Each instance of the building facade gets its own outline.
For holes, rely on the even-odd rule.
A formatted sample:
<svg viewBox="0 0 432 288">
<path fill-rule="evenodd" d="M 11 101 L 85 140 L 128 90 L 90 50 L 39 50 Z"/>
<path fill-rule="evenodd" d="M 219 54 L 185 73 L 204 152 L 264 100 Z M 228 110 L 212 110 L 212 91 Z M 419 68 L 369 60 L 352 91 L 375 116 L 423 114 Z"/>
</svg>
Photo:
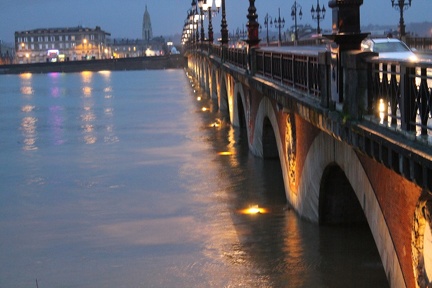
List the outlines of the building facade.
<svg viewBox="0 0 432 288">
<path fill-rule="evenodd" d="M 104 59 L 111 58 L 111 51 L 108 42 L 110 34 L 104 31 L 98 25 L 94 29 L 80 26 L 69 28 L 52 28 L 36 29 L 32 30 L 15 32 L 15 63 L 32 63 L 45 62 L 68 61 L 98 59 Z"/>
</svg>

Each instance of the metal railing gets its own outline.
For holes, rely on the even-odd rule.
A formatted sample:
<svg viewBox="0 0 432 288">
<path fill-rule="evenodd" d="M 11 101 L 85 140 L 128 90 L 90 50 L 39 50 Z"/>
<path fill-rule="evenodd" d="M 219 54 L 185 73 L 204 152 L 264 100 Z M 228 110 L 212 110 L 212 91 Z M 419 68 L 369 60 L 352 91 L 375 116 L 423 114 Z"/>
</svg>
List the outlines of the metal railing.
<svg viewBox="0 0 432 288">
<path fill-rule="evenodd" d="M 432 38 L 428 38 L 412 37 L 407 37 L 406 42 L 406 43 L 409 47 L 414 48 L 420 51 L 432 51 Z"/>
<path fill-rule="evenodd" d="M 318 62 L 318 55 L 309 55 L 290 53 L 271 52 L 269 51 L 257 50 L 255 59 L 256 63 L 256 74 L 266 77 L 281 83 L 283 85 L 297 89 L 310 96 L 320 98 L 321 93 L 319 79 L 320 72 Z"/>
<path fill-rule="evenodd" d="M 432 65 L 427 63 L 393 62 L 384 62 L 381 60 L 376 59 L 370 61 L 371 77 L 369 80 L 370 86 L 370 91 L 368 107 L 369 111 L 379 120 L 381 124 L 400 130 L 413 133 L 417 136 L 427 136 L 432 137 Z"/>
<path fill-rule="evenodd" d="M 248 64 L 247 55 L 247 50 L 243 48 L 229 48 L 227 52 L 227 62 L 228 62 L 237 66 L 243 69 L 247 69 Z"/>
</svg>

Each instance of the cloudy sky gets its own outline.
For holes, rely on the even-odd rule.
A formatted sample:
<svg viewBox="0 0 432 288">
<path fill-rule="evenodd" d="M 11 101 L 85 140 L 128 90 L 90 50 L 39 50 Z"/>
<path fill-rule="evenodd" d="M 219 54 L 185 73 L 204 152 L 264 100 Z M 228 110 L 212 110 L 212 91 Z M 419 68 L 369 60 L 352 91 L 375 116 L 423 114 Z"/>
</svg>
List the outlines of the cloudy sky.
<svg viewBox="0 0 432 288">
<path fill-rule="evenodd" d="M 192 0 L 71 0 L 0 0 L 0 40 L 7 42 L 13 42 L 15 31 L 30 30 L 38 28 L 65 27 L 74 27 L 80 25 L 92 28 L 98 25 L 104 30 L 112 34 L 112 38 L 141 38 L 141 29 L 143 13 L 147 4 L 151 18 L 154 36 L 181 33 L 184 21 L 191 4 Z M 399 12 L 391 7 L 391 0 L 365 0 L 361 8 L 361 17 L 362 25 L 373 24 L 392 24 L 397 25 L 399 21 Z M 293 25 L 290 15 L 294 0 L 256 0 L 257 13 L 261 23 L 267 13 L 273 17 L 277 15 L 279 7 L 286 22 L 286 27 Z M 245 0 L 226 0 L 228 27 L 230 33 L 248 22 L 246 17 L 249 1 Z M 405 23 L 431 21 L 430 15 L 432 10 L 432 0 L 412 0 L 412 7 L 405 11 Z M 316 22 L 312 20 L 310 11 L 312 4 L 316 5 L 317 0 L 296 0 L 303 8 L 303 17 L 298 24 L 309 24 L 316 28 Z M 321 25 L 324 29 L 330 29 L 331 23 L 331 12 L 328 6 L 328 0 L 320 0 L 321 5 L 325 3 L 327 14 Z M 216 32 L 220 31 L 220 14 L 214 20 L 213 25 Z"/>
</svg>

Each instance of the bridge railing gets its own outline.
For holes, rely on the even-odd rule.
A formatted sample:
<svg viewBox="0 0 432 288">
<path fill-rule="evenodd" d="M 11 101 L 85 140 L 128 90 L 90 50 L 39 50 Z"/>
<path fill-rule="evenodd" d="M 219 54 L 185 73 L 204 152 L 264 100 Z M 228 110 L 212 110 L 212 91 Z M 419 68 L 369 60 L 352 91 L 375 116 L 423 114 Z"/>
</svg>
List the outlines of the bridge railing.
<svg viewBox="0 0 432 288">
<path fill-rule="evenodd" d="M 369 90 L 369 99 L 368 108 L 372 115 L 383 124 L 396 130 L 400 130 L 408 132 L 412 132 L 417 136 L 427 136 L 432 137 L 432 65 L 429 63 L 420 63 L 400 62 L 384 61 L 377 59 L 369 60 L 370 69 Z"/>
<path fill-rule="evenodd" d="M 420 37 L 407 37 L 405 41 L 408 46 L 412 48 L 414 48 L 421 51 L 432 51 L 432 38 L 428 37 L 426 38 Z"/>
<path fill-rule="evenodd" d="M 290 53 L 284 53 L 261 50 L 257 50 L 255 55 L 256 65 L 256 74 L 266 77 L 281 83 L 282 84 L 299 90 L 313 97 L 320 98 L 321 92 L 320 87 L 318 55 L 309 55 Z"/>
<path fill-rule="evenodd" d="M 248 65 L 247 50 L 244 48 L 230 48 L 227 50 L 227 54 L 226 61 L 239 67 L 243 69 L 247 69 Z"/>
</svg>

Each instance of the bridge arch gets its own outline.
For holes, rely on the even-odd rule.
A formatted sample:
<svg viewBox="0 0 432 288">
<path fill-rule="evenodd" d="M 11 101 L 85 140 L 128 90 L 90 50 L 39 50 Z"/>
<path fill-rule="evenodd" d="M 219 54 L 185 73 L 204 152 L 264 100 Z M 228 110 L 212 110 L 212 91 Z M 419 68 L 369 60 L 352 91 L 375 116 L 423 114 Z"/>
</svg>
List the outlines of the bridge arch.
<svg viewBox="0 0 432 288">
<path fill-rule="evenodd" d="M 281 138 L 279 132 L 279 125 L 277 119 L 277 117 L 272 104 L 268 98 L 262 98 L 257 111 L 256 116 L 253 127 L 253 131 L 251 131 L 252 137 L 252 141 L 250 141 L 249 148 L 253 154 L 259 157 L 264 157 L 264 144 L 269 145 L 268 141 L 274 141 L 268 137 L 275 137 L 274 140 L 276 142 L 277 153 L 283 160 L 283 148 Z M 267 142 L 268 143 L 263 143 L 264 138 Z M 283 166 L 281 171 L 285 172 Z M 268 130 L 272 129 L 273 131 Z M 269 132 L 273 132 L 272 134 Z"/>
<path fill-rule="evenodd" d="M 321 179 L 319 198 L 319 220 L 320 224 L 347 224 L 366 223 L 367 221 L 362 208 L 350 183 L 343 170 L 335 163 L 330 163 L 325 169 Z"/>
<path fill-rule="evenodd" d="M 326 201 L 320 198 L 324 188 L 321 186 L 326 184 L 326 178 L 329 173 L 344 174 L 348 182 L 343 185 L 349 184 L 352 188 L 360 205 L 373 236 L 389 281 L 393 287 L 405 287 L 405 282 L 403 276 L 402 271 L 390 233 L 380 206 L 364 169 L 354 150 L 346 144 L 336 140 L 324 132 L 320 132 L 313 142 L 306 157 L 302 171 L 297 193 L 288 193 L 288 201 L 291 203 L 301 216 L 313 222 L 320 223 L 320 201 Z M 357 213 L 352 217 L 358 217 Z"/>
</svg>

